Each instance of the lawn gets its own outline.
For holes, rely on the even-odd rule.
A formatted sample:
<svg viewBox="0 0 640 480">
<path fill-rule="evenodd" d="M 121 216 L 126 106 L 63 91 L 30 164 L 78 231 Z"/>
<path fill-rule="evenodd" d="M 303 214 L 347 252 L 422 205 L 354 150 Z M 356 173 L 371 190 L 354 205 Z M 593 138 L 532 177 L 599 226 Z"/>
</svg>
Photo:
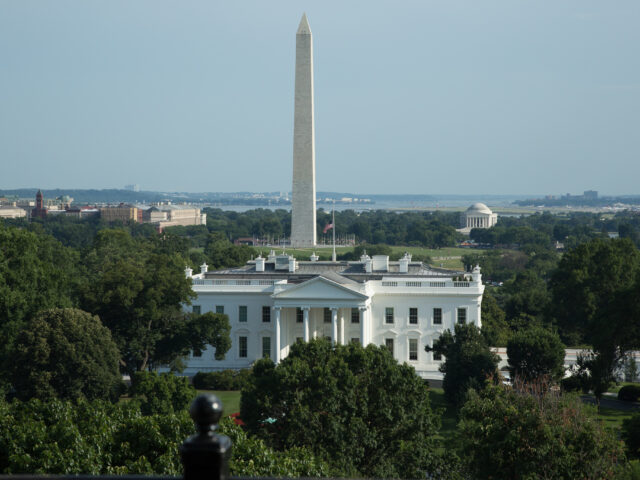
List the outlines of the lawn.
<svg viewBox="0 0 640 480">
<path fill-rule="evenodd" d="M 457 422 L 456 412 L 454 407 L 452 407 L 446 402 L 442 388 L 429 388 L 429 396 L 431 404 L 432 410 L 441 410 L 442 416 L 440 434 L 446 444 L 450 444 L 454 440 Z"/>
<path fill-rule="evenodd" d="M 198 390 L 198 394 L 205 393 L 211 393 L 217 396 L 222 403 L 223 407 L 223 415 L 227 416 L 233 413 L 236 413 L 240 411 L 240 401 L 241 391 L 224 391 L 202 390 Z"/>
</svg>

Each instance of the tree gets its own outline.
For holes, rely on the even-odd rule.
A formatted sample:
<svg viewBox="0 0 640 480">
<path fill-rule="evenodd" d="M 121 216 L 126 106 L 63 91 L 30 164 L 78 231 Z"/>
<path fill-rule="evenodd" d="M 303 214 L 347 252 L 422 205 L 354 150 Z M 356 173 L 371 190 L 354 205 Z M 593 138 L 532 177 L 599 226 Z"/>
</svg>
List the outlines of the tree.
<svg viewBox="0 0 640 480">
<path fill-rule="evenodd" d="M 564 395 L 559 397 L 550 392 L 543 394 L 533 394 L 501 386 L 491 386 L 478 393 L 472 392 L 461 410 L 458 428 L 460 444 L 459 452 L 469 471 L 471 478 L 484 479 L 506 478 L 513 479 L 571 479 L 575 478 L 599 480 L 613 478 L 618 463 L 624 460 L 624 454 L 614 434 L 589 413 L 577 397 Z"/>
<path fill-rule="evenodd" d="M 493 377 L 497 381 L 498 374 L 497 369 L 499 358 L 496 354 L 492 353 L 484 337 L 476 326 L 472 324 L 455 324 L 454 335 L 448 329 L 433 343 L 433 347 L 426 346 L 425 351 L 432 351 L 445 357 L 444 361 L 439 370 L 444 373 L 443 386 L 446 399 L 453 405 L 459 406 L 463 404 L 469 389 L 481 390 L 485 386 L 488 378 Z"/>
<path fill-rule="evenodd" d="M 572 376 L 577 378 L 584 393 L 592 391 L 596 400 L 596 405 L 599 412 L 601 397 L 617 379 L 617 372 L 619 368 L 623 357 L 615 350 L 611 351 L 590 352 L 585 354 L 579 354 L 576 363 L 573 367 L 573 371 Z"/>
<path fill-rule="evenodd" d="M 293 345 L 287 358 L 277 365 L 266 359 L 255 363 L 247 387 L 243 389 L 241 401 L 241 416 L 250 432 L 263 438 L 278 449 L 304 445 L 334 466 L 341 476 L 354 475 L 382 477 L 422 478 L 444 466 L 437 454 L 435 436 L 438 426 L 438 419 L 431 411 L 426 387 L 411 366 L 398 364 L 385 348 L 371 345 L 365 348 L 354 344 L 333 347 L 327 340 L 315 340 L 308 343 L 299 342 Z"/>
<path fill-rule="evenodd" d="M 11 347 L 8 363 L 9 377 L 18 398 L 27 399 L 35 397 L 44 399 L 53 398 L 77 399 L 84 397 L 89 399 L 100 398 L 117 398 L 121 381 L 118 368 L 119 353 L 108 329 L 103 326 L 98 318 L 80 310 L 74 309 L 53 309 L 41 312 L 27 322 Z"/>
<path fill-rule="evenodd" d="M 481 307 L 482 323 L 481 331 L 486 340 L 487 344 L 494 347 L 505 347 L 511 333 L 508 325 L 505 319 L 505 313 L 500 307 L 495 297 L 486 288 L 483 295 Z"/>
<path fill-rule="evenodd" d="M 621 436 L 625 443 L 627 453 L 630 458 L 640 459 L 640 413 L 636 413 L 628 419 L 623 420 Z"/>
<path fill-rule="evenodd" d="M 137 402 L 123 402 L 112 404 L 102 401 L 62 401 L 57 399 L 45 401 L 34 399 L 27 402 L 6 402 L 0 399 L 0 474 L 54 474 L 115 475 L 134 474 L 176 476 L 184 474 L 178 448 L 194 430 L 193 422 L 186 411 L 167 414 L 142 415 Z M 328 465 L 305 449 L 299 447 L 280 453 L 266 446 L 262 440 L 249 436 L 229 418 L 222 420 L 217 432 L 230 437 L 233 442 L 232 457 L 229 464 L 231 476 L 291 477 L 326 477 L 329 473 Z"/>
<path fill-rule="evenodd" d="M 508 361 L 512 378 L 518 378 L 526 382 L 530 382 L 541 377 L 549 377 L 555 380 L 560 380 L 564 375 L 564 367 L 565 349 L 558 335 L 544 328 L 535 326 L 516 332 L 509 340 L 507 346 Z"/>
<path fill-rule="evenodd" d="M 254 249 L 245 245 L 238 246 L 233 244 L 221 233 L 212 233 L 208 237 L 204 252 L 207 256 L 209 260 L 209 265 L 214 269 L 244 265 L 250 258 L 256 254 Z"/>
<path fill-rule="evenodd" d="M 634 311 L 633 304 L 624 300 L 633 301 L 634 297 L 632 289 L 640 287 L 640 282 L 636 279 L 640 273 L 640 253 L 629 239 L 604 240 L 596 239 L 580 245 L 564 255 L 550 283 L 552 294 L 553 315 L 559 327 L 561 335 L 569 345 L 590 344 L 597 350 L 619 346 L 624 352 L 639 342 L 636 334 L 640 332 L 636 315 L 640 312 Z"/>
<path fill-rule="evenodd" d="M 182 310 L 183 304 L 188 304 L 194 295 L 191 286 L 191 280 L 186 278 L 183 272 L 185 261 L 179 254 L 162 251 L 164 247 L 140 238 L 132 238 L 127 232 L 120 230 L 103 230 L 97 234 L 92 247 L 86 254 L 84 263 L 88 273 L 88 280 L 82 287 L 82 305 L 87 310 L 100 315 L 105 325 L 110 329 L 122 355 L 121 364 L 123 369 L 131 375 L 136 371 L 142 371 L 153 365 L 172 363 L 192 350 L 202 350 L 207 343 L 218 345 L 217 355 L 225 355 L 231 341 L 220 338 L 229 333 L 222 318 L 202 318 L 186 315 Z"/>
</svg>

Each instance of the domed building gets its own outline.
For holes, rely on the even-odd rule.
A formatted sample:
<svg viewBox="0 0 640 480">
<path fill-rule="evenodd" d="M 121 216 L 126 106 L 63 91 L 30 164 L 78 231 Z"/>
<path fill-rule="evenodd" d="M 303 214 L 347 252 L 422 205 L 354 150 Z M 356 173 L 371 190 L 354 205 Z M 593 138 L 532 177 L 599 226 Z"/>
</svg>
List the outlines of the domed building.
<svg viewBox="0 0 640 480">
<path fill-rule="evenodd" d="M 473 203 L 465 212 L 461 214 L 461 229 L 485 228 L 489 228 L 493 226 L 497 223 L 497 214 L 492 212 L 484 203 Z"/>
</svg>

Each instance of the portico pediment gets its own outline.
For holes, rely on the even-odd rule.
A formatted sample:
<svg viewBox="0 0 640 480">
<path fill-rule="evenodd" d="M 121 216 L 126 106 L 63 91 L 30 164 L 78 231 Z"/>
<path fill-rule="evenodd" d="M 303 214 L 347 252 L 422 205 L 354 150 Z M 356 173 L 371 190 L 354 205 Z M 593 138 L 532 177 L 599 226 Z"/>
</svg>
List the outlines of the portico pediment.
<svg viewBox="0 0 640 480">
<path fill-rule="evenodd" d="M 368 300 L 368 296 L 350 288 L 323 277 L 319 276 L 300 284 L 294 285 L 288 288 L 273 294 L 273 298 L 280 301 L 309 301 L 313 302 L 318 300 L 343 302 L 347 301 L 354 302 L 362 302 Z"/>
</svg>

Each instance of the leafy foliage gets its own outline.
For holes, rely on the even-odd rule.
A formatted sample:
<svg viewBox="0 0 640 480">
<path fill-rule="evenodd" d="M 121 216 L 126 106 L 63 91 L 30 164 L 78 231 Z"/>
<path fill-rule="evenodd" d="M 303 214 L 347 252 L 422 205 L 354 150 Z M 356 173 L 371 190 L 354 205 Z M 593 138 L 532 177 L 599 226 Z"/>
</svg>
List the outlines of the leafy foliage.
<svg viewBox="0 0 640 480">
<path fill-rule="evenodd" d="M 167 373 L 145 372 L 136 372 L 132 378 L 132 383 L 129 394 L 140 401 L 141 412 L 145 415 L 159 414 L 164 415 L 185 410 L 187 409 L 190 403 L 196 396 L 196 391 L 189 382 L 188 378 Z"/>
<path fill-rule="evenodd" d="M 523 479 L 558 478 L 604 479 L 613 478 L 616 472 L 617 463 L 625 459 L 620 443 L 613 434 L 586 412 L 586 408 L 576 397 L 537 393 L 533 394 L 499 386 L 492 386 L 480 392 L 470 392 L 469 398 L 460 411 L 459 434 L 459 451 L 469 470 L 470 477 L 480 479 L 511 478 Z"/>
<path fill-rule="evenodd" d="M 154 244 L 142 238 L 133 238 L 125 230 L 102 230 L 97 235 L 91 248 L 85 256 L 84 264 L 88 273 L 87 282 L 83 285 L 81 293 L 82 304 L 85 309 L 97 314 L 111 331 L 121 353 L 123 369 L 130 374 L 147 368 L 155 362 L 169 363 L 174 359 L 186 354 L 187 333 L 194 333 L 194 324 L 181 311 L 182 305 L 189 302 L 193 295 L 189 279 L 184 278 L 183 270 L 185 263 L 180 255 L 166 252 L 161 244 Z M 166 341 L 179 335 L 182 342 Z M 199 337 L 196 347 L 209 339 Z"/>
<path fill-rule="evenodd" d="M 208 390 L 231 391 L 242 390 L 247 384 L 251 374 L 251 369 L 229 370 L 213 372 L 198 372 L 193 378 L 193 384 L 195 388 Z"/>
<path fill-rule="evenodd" d="M 508 342 L 507 347 L 508 362 L 510 367 L 512 378 L 519 378 L 525 381 L 529 382 L 542 377 L 549 377 L 559 381 L 564 375 L 564 367 L 565 349 L 557 334 L 546 329 L 535 326 L 515 333 Z"/>
<path fill-rule="evenodd" d="M 433 343 L 433 347 L 426 346 L 425 351 L 432 351 L 444 356 L 445 360 L 439 370 L 444 373 L 443 388 L 447 401 L 453 405 L 460 406 L 464 403 L 469 389 L 480 390 L 485 387 L 488 378 L 492 377 L 497 380 L 498 375 L 497 368 L 499 357 L 490 350 L 485 338 L 474 324 L 457 324 L 454 329 L 455 335 L 448 329 Z"/>
<path fill-rule="evenodd" d="M 266 440 L 278 449 L 305 446 L 332 464 L 340 475 L 360 475 L 376 477 L 419 478 L 445 467 L 435 450 L 436 444 L 434 437 L 438 427 L 438 419 L 431 411 L 425 385 L 410 366 L 398 364 L 385 348 L 371 345 L 365 348 L 355 345 L 333 347 L 327 340 L 315 340 L 310 342 L 294 344 L 288 357 L 276 366 L 269 359 L 255 362 L 249 384 L 242 392 L 241 415 L 250 432 Z"/>
<path fill-rule="evenodd" d="M 68 309 L 45 310 L 26 322 L 10 349 L 7 364 L 7 372 L 18 398 L 27 399 L 35 397 L 43 399 L 54 398 L 77 399 L 85 397 L 90 399 L 101 398 L 117 398 L 121 381 L 118 367 L 119 353 L 108 329 L 103 326 L 98 318 L 80 310 Z"/>
<path fill-rule="evenodd" d="M 121 475 L 128 474 L 182 475 L 179 447 L 186 438 L 194 432 L 193 424 L 186 411 L 162 415 L 143 415 L 136 402 L 113 404 L 107 402 L 82 400 L 76 403 L 57 400 L 46 402 L 34 399 L 27 402 L 16 401 L 9 403 L 0 400 L 0 473 Z M 275 452 L 258 439 L 249 437 L 228 418 L 222 421 L 218 433 L 232 437 L 233 444 L 230 474 L 237 476 L 266 476 L 313 477 L 328 476 L 328 466 L 304 449 L 298 448 L 283 452 Z"/>
<path fill-rule="evenodd" d="M 630 458 L 640 459 L 640 413 L 635 413 L 633 416 L 623 421 L 621 436 L 625 443 L 627 453 Z"/>
</svg>

